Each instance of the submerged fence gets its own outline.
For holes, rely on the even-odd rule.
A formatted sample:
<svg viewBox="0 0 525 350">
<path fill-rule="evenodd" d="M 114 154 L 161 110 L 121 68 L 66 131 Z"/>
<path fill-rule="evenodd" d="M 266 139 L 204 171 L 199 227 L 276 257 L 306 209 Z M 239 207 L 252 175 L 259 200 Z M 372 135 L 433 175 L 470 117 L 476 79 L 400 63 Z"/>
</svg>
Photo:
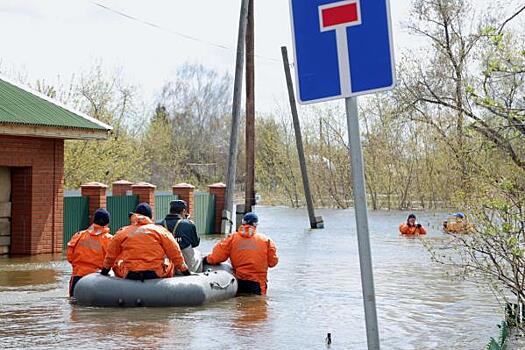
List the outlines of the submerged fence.
<svg viewBox="0 0 525 350">
<path fill-rule="evenodd" d="M 200 234 L 212 233 L 214 228 L 215 212 L 215 196 L 211 194 L 204 192 L 196 192 L 194 196 L 194 217 L 193 219 L 197 229 L 197 232 Z"/>
<path fill-rule="evenodd" d="M 67 243 L 76 232 L 86 229 L 89 225 L 89 197 L 77 196 L 64 197 L 64 233 L 63 237 L 64 249 L 67 247 Z M 194 205 L 192 218 L 197 228 L 198 234 L 209 234 L 214 233 L 215 205 L 215 195 L 204 192 L 196 192 L 193 196 L 193 201 Z M 122 227 L 129 224 L 129 218 L 128 214 L 134 210 L 139 201 L 138 195 L 122 195 L 120 196 L 106 196 L 106 207 L 111 215 L 110 232 L 113 234 Z M 169 204 L 172 200 L 179 199 L 178 195 L 163 194 L 155 195 L 155 202 L 154 221 L 162 220 L 169 211 Z"/>
<path fill-rule="evenodd" d="M 208 234 L 213 233 L 214 226 L 215 204 L 215 196 L 205 192 L 194 192 L 193 207 L 193 215 L 190 219 L 195 223 L 198 234 Z M 178 195 L 155 195 L 155 221 L 162 221 L 169 212 L 169 203 L 173 200 L 179 199 Z"/>
<path fill-rule="evenodd" d="M 89 224 L 89 197 L 75 196 L 77 197 L 64 197 L 64 207 L 63 234 L 64 250 L 67 246 L 67 242 L 71 239 L 72 235 L 80 230 L 85 229 Z"/>
<path fill-rule="evenodd" d="M 111 215 L 110 232 L 112 235 L 119 229 L 124 226 L 129 225 L 129 212 L 133 212 L 138 204 L 139 198 L 135 195 L 126 196 L 107 196 L 107 209 Z"/>
<path fill-rule="evenodd" d="M 163 220 L 168 212 L 169 214 L 169 203 L 173 200 L 179 199 L 180 198 L 176 195 L 164 194 L 166 195 L 155 195 L 155 220 L 158 221 Z"/>
</svg>

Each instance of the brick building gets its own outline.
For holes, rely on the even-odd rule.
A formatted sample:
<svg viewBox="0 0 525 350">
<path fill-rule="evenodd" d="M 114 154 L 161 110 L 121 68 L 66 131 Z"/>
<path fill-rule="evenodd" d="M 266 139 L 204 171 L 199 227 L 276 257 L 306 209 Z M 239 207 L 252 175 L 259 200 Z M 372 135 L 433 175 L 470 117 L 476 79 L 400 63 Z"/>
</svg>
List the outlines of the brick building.
<svg viewBox="0 0 525 350">
<path fill-rule="evenodd" d="M 4 78 L 0 76 L 0 254 L 32 254 L 62 252 L 63 228 L 64 141 L 68 139 L 99 140 L 107 138 L 111 127 L 82 113 L 73 110 L 43 95 Z"/>
</svg>

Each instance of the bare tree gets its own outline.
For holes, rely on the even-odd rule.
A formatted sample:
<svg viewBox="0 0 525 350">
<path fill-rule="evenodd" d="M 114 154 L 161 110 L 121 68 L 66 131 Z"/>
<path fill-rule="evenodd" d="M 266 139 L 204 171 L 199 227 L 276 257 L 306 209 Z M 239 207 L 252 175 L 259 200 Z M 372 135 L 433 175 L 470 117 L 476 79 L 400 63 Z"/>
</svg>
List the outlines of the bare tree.
<svg viewBox="0 0 525 350">
<path fill-rule="evenodd" d="M 228 142 L 230 103 L 231 77 L 227 74 L 221 75 L 214 70 L 208 69 L 201 65 L 185 64 L 177 72 L 175 78 L 164 86 L 158 102 L 165 107 L 168 115 L 173 125 L 173 141 L 188 150 L 187 163 L 196 164 L 216 164 L 219 169 L 218 175 L 220 179 L 225 167 L 225 163 L 228 147 Z M 205 176 L 194 168 L 187 166 L 180 170 L 188 177 L 194 178 L 198 183 L 209 181 L 212 176 Z"/>
</svg>

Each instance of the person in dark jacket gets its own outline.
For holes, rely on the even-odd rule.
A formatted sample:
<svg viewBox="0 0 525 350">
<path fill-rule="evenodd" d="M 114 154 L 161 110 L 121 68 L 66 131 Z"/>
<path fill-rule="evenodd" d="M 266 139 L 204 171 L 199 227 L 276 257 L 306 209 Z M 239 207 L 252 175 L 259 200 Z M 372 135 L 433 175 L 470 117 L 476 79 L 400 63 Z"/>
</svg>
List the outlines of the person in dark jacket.
<svg viewBox="0 0 525 350">
<path fill-rule="evenodd" d="M 198 236 L 196 226 L 192 221 L 188 219 L 187 203 L 183 200 L 175 200 L 170 202 L 170 212 L 164 219 L 156 224 L 164 226 L 167 230 L 171 232 L 179 245 L 187 265 L 191 272 L 202 272 L 202 261 L 200 252 L 194 248 L 198 247 L 200 243 L 200 237 Z"/>
</svg>

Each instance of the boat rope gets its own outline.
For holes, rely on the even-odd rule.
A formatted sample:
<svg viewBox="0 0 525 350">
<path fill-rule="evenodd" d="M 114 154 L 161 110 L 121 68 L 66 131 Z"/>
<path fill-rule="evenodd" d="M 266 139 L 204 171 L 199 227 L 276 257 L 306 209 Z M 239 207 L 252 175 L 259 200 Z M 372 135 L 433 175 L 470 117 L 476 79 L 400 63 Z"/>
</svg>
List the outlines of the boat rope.
<svg viewBox="0 0 525 350">
<path fill-rule="evenodd" d="M 218 282 L 214 281 L 215 282 L 210 282 L 210 287 L 213 289 L 226 289 L 232 284 L 236 281 L 235 280 L 233 277 L 226 285 L 222 286 Z"/>
</svg>

